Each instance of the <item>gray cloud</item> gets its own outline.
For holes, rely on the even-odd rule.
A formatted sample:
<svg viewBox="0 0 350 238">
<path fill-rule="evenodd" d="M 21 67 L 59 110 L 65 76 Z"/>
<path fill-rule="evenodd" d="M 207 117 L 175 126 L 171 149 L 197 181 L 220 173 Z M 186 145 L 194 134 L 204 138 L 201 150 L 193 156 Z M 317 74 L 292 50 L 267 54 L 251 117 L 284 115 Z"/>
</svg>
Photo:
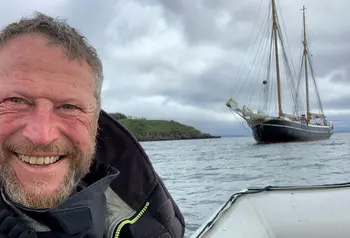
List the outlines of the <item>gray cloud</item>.
<svg viewBox="0 0 350 238">
<path fill-rule="evenodd" d="M 89 42 L 95 46 L 99 51 L 99 52 L 103 54 L 105 44 L 106 44 L 111 40 L 107 38 L 106 29 L 115 16 L 115 5 L 116 1 L 112 0 L 104 0 L 103 3 L 96 1 L 91 1 L 77 0 L 75 1 L 67 1 L 62 5 L 56 9 L 57 13 L 61 18 L 65 18 L 69 24 L 76 27 L 79 30 L 87 37 Z"/>
<path fill-rule="evenodd" d="M 343 97 L 328 101 L 325 102 L 324 105 L 327 108 L 331 108 L 335 110 L 350 110 L 350 94 Z"/>
<path fill-rule="evenodd" d="M 255 104 L 262 103 L 258 99 L 263 77 L 253 68 L 245 87 L 241 88 L 242 79 L 236 77 L 242 59 L 247 56 L 246 49 L 258 11 L 259 19 L 256 23 L 256 27 L 262 26 L 262 17 L 266 15 L 268 1 L 254 0 L 241 1 L 219 0 L 215 1 L 197 0 L 108 0 L 101 2 L 79 0 L 75 1 L 36 1 L 25 2 L 16 0 L 0 4 L 0 17 L 1 27 L 35 10 L 40 11 L 64 18 L 86 36 L 92 44 L 96 46 L 104 64 L 105 79 L 103 97 L 103 107 L 109 111 L 121 111 L 126 114 L 154 118 L 174 119 L 213 133 L 228 134 L 224 131 L 239 131 L 240 126 L 224 105 L 229 96 L 236 96 L 241 105 L 255 99 Z M 350 109 L 347 103 L 350 86 L 349 82 L 350 62 L 350 33 L 344 29 L 349 29 L 350 23 L 347 10 L 350 6 L 350 2 L 343 0 L 332 2 L 324 0 L 308 0 L 307 5 L 307 23 L 316 75 L 325 110 L 332 113 L 329 117 L 339 118 L 347 123 L 346 116 L 337 116 L 337 111 Z M 305 2 L 300 0 L 276 1 L 282 13 L 283 23 L 291 52 L 296 67 L 298 67 L 301 46 L 301 31 L 302 17 L 300 9 Z M 284 91 L 283 97 L 285 111 L 291 110 L 288 93 Z M 272 97 L 276 100 L 276 82 L 272 79 Z M 253 88 L 257 94 L 253 98 L 249 98 Z M 316 104 L 314 92 L 312 92 L 312 105 Z M 267 61 L 262 61 L 254 66 L 263 66 Z M 253 31 L 252 40 L 259 31 Z M 276 110 L 276 102 L 271 110 Z M 246 70 L 253 65 L 247 64 Z M 251 60 L 255 54 L 249 54 Z M 285 81 L 282 86 L 286 88 Z"/>
</svg>

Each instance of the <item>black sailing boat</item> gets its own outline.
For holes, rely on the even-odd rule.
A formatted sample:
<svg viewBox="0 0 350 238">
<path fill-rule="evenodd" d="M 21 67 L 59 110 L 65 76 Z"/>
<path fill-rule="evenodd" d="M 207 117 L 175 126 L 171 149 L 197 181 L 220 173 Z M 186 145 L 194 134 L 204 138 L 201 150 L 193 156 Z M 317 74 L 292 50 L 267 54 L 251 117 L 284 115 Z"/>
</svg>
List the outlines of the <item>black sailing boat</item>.
<svg viewBox="0 0 350 238">
<path fill-rule="evenodd" d="M 300 68 L 298 76 L 295 72 L 291 58 L 288 54 L 287 46 L 280 24 L 281 20 L 278 15 L 275 0 L 271 0 L 266 19 L 260 23 L 266 27 L 261 27 L 255 32 L 265 31 L 260 43 L 253 44 L 259 47 L 252 63 L 245 64 L 248 68 L 248 75 L 242 86 L 236 79 L 235 85 L 236 89 L 235 100 L 231 98 L 227 101 L 226 105 L 234 114 L 239 116 L 244 119 L 249 126 L 256 141 L 262 144 L 271 143 L 319 140 L 328 139 L 333 135 L 333 124 L 327 120 L 323 110 L 321 101 L 316 81 L 314 75 L 314 71 L 310 49 L 307 40 L 305 16 L 305 7 L 302 8 L 303 20 L 301 36 L 302 46 L 300 54 Z M 243 107 L 239 107 L 237 102 L 239 95 L 248 102 Z M 320 112 L 316 113 L 311 112 L 311 103 L 313 102 L 318 106 Z M 257 57 L 265 52 L 267 58 L 259 62 Z M 309 71 L 310 71 L 314 89 L 313 92 L 309 80 Z M 292 113 L 286 114 L 283 109 L 289 109 Z M 257 107 L 257 111 L 253 112 L 249 107 Z M 271 74 L 271 68 L 275 66 L 275 73 Z M 312 91 L 315 95 L 315 100 L 311 99 Z M 276 109 L 276 114 L 272 113 L 270 109 Z M 282 60 L 279 59 L 280 55 L 279 50 L 282 54 Z M 282 63 L 286 71 L 282 72 Z M 256 93 L 257 84 L 260 92 Z M 260 96 L 254 100 L 252 96 Z M 270 59 L 274 58 L 274 65 Z M 248 88 L 243 88 L 245 84 Z M 258 81 L 262 82 L 262 84 L 256 82 Z M 291 100 L 288 104 L 288 98 Z M 267 44 L 263 44 L 265 40 Z M 250 84 L 246 82 L 250 80 Z M 302 107 L 306 104 L 306 108 Z"/>
</svg>

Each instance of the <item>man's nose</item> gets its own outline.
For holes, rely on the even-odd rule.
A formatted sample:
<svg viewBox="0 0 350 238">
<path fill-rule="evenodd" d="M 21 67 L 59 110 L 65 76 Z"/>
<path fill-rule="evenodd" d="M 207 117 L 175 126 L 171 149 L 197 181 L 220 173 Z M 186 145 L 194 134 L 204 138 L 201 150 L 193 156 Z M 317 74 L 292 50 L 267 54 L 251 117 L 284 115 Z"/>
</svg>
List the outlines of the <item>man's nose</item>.
<svg viewBox="0 0 350 238">
<path fill-rule="evenodd" d="M 31 111 L 26 125 L 23 130 L 22 135 L 33 143 L 39 145 L 46 145 L 58 139 L 60 135 L 59 131 L 57 127 L 57 124 L 54 119 L 54 114 L 50 108 L 46 107 L 42 108 L 35 108 L 35 110 Z"/>
</svg>

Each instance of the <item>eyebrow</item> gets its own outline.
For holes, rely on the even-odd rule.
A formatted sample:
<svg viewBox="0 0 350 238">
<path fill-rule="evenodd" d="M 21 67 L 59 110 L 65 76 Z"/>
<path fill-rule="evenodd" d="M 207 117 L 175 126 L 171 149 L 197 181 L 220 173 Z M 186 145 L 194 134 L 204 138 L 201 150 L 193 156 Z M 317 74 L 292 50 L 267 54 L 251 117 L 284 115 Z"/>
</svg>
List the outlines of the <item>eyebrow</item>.
<svg viewBox="0 0 350 238">
<path fill-rule="evenodd" d="M 55 102 L 56 103 L 75 103 L 82 104 L 84 100 L 80 100 L 76 98 L 71 97 L 60 99 L 56 97 L 52 98 L 52 95 L 50 99 L 50 97 L 46 97 L 44 97 Z M 22 91 L 16 90 L 15 91 L 14 89 L 13 94 L 17 95 L 22 96 L 31 100 L 35 100 L 35 96 L 29 94 Z M 51 94 L 49 93 L 48 93 L 48 96 Z"/>
<path fill-rule="evenodd" d="M 29 94 L 26 93 L 22 91 L 15 90 L 13 91 L 9 94 L 13 94 L 25 97 L 25 98 L 34 99 L 34 97 L 29 95 Z"/>
</svg>

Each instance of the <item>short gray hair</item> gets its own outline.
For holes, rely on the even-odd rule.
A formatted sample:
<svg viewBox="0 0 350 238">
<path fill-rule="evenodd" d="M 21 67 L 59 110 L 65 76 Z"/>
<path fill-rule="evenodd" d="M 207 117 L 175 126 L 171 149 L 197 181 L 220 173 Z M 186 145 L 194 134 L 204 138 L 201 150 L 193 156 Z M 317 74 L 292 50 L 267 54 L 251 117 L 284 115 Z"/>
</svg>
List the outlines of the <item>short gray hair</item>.
<svg viewBox="0 0 350 238">
<path fill-rule="evenodd" d="M 70 26 L 64 21 L 44 14 L 39 12 L 34 12 L 34 16 L 32 18 L 26 17 L 21 18 L 20 21 L 12 23 L 3 28 L 0 33 L 0 44 L 4 45 L 10 39 L 22 34 L 35 33 L 43 34 L 44 36 L 48 37 L 50 43 L 60 45 L 70 59 L 82 60 L 87 62 L 95 75 L 95 87 L 94 94 L 97 100 L 98 110 L 101 108 L 101 94 L 103 79 L 103 69 L 101 61 L 98 56 L 95 48 L 93 47 L 87 42 L 85 37 L 74 28 Z"/>
</svg>

